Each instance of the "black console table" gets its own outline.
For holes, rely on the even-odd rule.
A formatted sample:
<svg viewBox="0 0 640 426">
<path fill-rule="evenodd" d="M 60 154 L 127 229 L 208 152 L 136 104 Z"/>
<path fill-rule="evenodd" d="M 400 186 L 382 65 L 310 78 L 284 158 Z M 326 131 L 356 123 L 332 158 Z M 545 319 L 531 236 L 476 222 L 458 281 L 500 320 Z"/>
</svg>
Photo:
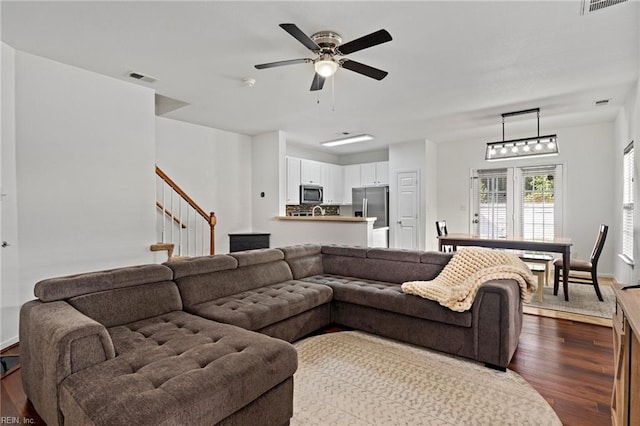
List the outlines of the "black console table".
<svg viewBox="0 0 640 426">
<path fill-rule="evenodd" d="M 234 252 L 248 250 L 265 248 L 269 248 L 270 233 L 234 233 L 232 234 L 228 234 L 230 239 L 230 252 Z"/>
</svg>

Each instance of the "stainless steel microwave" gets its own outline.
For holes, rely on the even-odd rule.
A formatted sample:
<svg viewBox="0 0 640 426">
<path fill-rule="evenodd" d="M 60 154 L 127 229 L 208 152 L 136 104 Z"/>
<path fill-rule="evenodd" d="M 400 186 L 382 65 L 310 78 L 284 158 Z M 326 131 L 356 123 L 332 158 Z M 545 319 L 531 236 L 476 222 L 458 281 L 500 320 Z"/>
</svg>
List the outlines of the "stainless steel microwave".
<svg viewBox="0 0 640 426">
<path fill-rule="evenodd" d="M 300 204 L 321 204 L 323 201 L 323 187 L 316 185 L 300 185 Z"/>
</svg>

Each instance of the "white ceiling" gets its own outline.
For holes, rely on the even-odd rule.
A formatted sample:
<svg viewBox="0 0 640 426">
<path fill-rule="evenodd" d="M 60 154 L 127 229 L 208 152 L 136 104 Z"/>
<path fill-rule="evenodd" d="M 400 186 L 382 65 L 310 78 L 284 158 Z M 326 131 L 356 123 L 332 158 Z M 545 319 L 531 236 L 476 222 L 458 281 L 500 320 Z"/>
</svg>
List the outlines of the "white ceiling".
<svg viewBox="0 0 640 426">
<path fill-rule="evenodd" d="M 190 104 L 164 116 L 250 135 L 276 130 L 286 131 L 289 140 L 315 149 L 341 154 L 379 149 L 391 143 L 423 139 L 441 142 L 460 140 L 492 141 L 501 139 L 501 113 L 541 107 L 541 134 L 556 132 L 554 128 L 613 120 L 638 78 L 640 57 L 639 1 L 632 0 L 581 17 L 581 0 L 566 1 L 378 2 L 369 1 L 201 2 L 49 2 L 2 1 L 2 40 L 13 48 L 132 82 L 127 74 L 132 71 L 157 77 L 157 83 L 135 82 L 155 89 L 160 94 Z M 352 59 L 390 72 L 386 79 L 377 81 L 341 68 L 332 83 L 329 79 L 322 92 L 309 92 L 314 70 L 310 63 L 256 71 L 254 64 L 313 56 L 305 47 L 277 26 L 281 23 L 294 23 L 309 35 L 322 29 L 338 32 L 345 42 L 383 28 L 391 33 L 393 41 L 348 55 Z M 374 134 L 375 141 L 323 149 L 318 142 L 338 137 L 343 132 Z M 507 119 L 507 140 L 519 132 L 531 137 L 535 131 L 535 115 Z M 246 87 L 240 81 L 247 76 L 258 80 L 253 87 Z M 611 98 L 609 106 L 594 107 L 595 100 Z"/>
</svg>

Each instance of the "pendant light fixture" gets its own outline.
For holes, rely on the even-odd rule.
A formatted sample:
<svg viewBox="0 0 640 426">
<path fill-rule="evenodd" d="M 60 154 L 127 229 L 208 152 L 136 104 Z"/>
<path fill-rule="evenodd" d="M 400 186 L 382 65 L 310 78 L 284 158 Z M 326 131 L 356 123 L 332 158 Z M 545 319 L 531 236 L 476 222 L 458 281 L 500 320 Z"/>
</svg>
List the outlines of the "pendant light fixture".
<svg viewBox="0 0 640 426">
<path fill-rule="evenodd" d="M 540 136 L 540 127 L 539 123 L 540 117 L 540 108 L 526 110 L 506 113 L 502 113 L 502 141 L 487 143 L 486 153 L 485 157 L 486 161 L 493 161 L 506 160 L 529 157 L 538 157 L 559 155 L 557 138 L 556 134 Z M 537 136 L 526 138 L 509 140 L 505 140 L 505 118 L 532 113 L 537 113 Z"/>
</svg>

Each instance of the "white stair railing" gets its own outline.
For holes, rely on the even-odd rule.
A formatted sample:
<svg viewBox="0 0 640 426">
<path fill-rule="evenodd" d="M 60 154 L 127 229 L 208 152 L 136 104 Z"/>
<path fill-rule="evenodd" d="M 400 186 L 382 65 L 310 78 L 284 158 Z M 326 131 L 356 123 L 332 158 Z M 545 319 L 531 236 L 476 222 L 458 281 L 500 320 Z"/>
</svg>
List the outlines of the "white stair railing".
<svg viewBox="0 0 640 426">
<path fill-rule="evenodd" d="M 207 213 L 194 201 L 170 178 L 156 165 L 156 207 L 158 211 L 157 231 L 159 244 L 173 244 L 173 255 L 179 257 L 188 257 L 215 254 L 215 231 L 216 218 L 213 212 Z M 154 245 L 157 251 L 158 245 Z"/>
</svg>

